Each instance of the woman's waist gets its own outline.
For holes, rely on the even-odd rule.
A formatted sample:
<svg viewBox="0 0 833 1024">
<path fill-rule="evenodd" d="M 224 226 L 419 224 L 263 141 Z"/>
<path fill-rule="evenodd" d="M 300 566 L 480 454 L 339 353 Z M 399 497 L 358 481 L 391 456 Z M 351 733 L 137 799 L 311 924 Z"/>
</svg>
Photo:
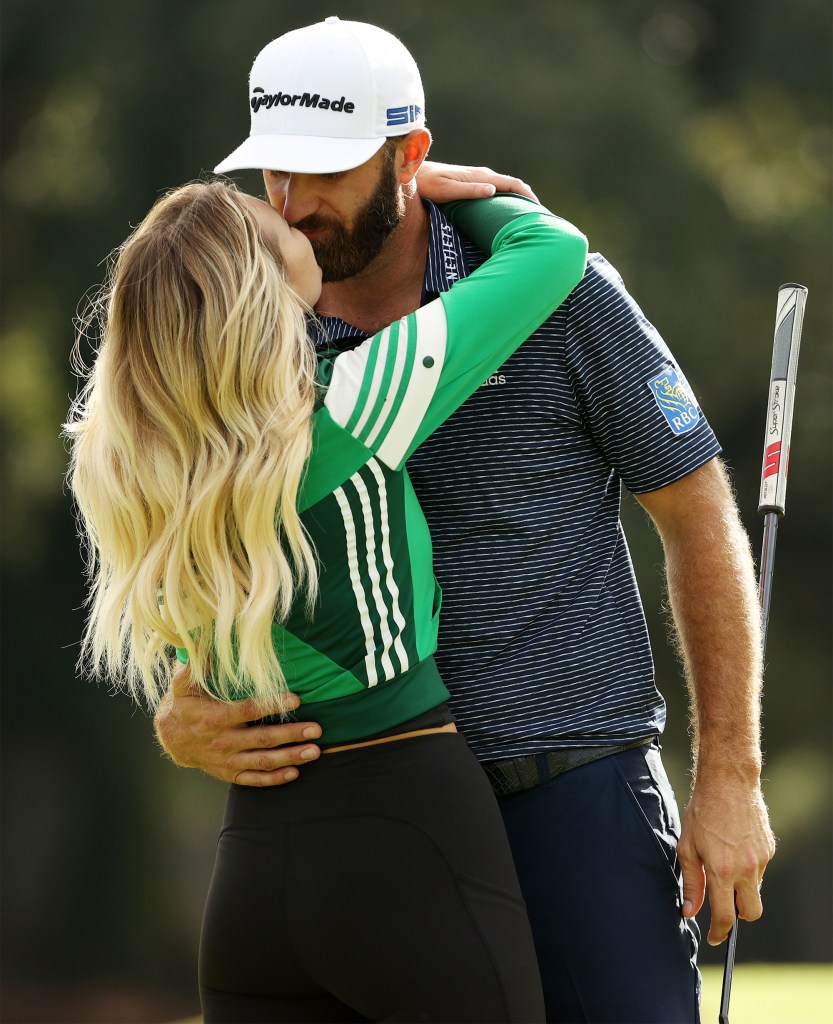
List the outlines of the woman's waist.
<svg viewBox="0 0 833 1024">
<path fill-rule="evenodd" d="M 432 657 L 428 657 L 405 673 L 394 678 L 330 700 L 310 701 L 300 694 L 302 703 L 293 713 L 294 720 L 319 724 L 322 729 L 322 747 L 361 742 L 416 728 L 409 722 L 444 703 L 449 695 Z M 427 724 L 433 726 L 447 723 L 433 721 Z"/>
<path fill-rule="evenodd" d="M 345 744 L 328 745 L 321 748 L 324 754 L 330 754 L 415 738 L 432 734 L 447 732 L 457 732 L 456 723 L 452 721 L 441 725 L 398 731 L 386 736 Z"/>
</svg>

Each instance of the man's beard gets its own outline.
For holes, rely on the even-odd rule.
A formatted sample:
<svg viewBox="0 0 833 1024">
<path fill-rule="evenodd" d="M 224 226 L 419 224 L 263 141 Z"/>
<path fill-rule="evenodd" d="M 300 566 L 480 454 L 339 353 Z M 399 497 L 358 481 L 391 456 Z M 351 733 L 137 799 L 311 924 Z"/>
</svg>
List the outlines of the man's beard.
<svg viewBox="0 0 833 1024">
<path fill-rule="evenodd" d="M 292 225 L 302 229 L 315 230 L 323 228 L 327 230 L 326 237 L 310 239 L 316 259 L 322 270 L 322 279 L 325 283 L 345 280 L 362 272 L 380 252 L 385 242 L 400 223 L 404 215 L 404 207 L 392 160 L 386 159 L 382 168 L 377 186 L 368 201 L 357 213 L 352 228 L 347 228 L 338 220 L 313 214 Z"/>
</svg>

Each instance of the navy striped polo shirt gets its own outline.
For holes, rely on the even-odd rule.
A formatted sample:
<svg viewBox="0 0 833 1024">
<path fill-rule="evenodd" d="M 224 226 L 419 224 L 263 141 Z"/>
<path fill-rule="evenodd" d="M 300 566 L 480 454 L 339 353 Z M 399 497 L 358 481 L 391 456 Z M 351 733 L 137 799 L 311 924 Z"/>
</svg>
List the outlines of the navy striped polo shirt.
<svg viewBox="0 0 833 1024">
<path fill-rule="evenodd" d="M 486 760 L 571 747 L 620 744 L 664 729 L 666 705 L 656 687 L 647 629 L 619 513 L 621 484 L 636 494 L 670 485 L 719 455 L 719 445 L 669 348 L 629 295 L 616 271 L 600 254 L 591 254 L 584 278 L 552 316 L 409 459 L 408 470 L 432 533 L 435 571 L 444 592 L 437 659 L 458 723 L 478 758 Z M 430 213 L 430 240 L 422 302 L 426 302 L 480 265 L 486 256 L 457 233 L 433 204 L 426 204 Z M 348 349 L 367 336 L 334 316 L 320 318 L 332 346 Z"/>
</svg>

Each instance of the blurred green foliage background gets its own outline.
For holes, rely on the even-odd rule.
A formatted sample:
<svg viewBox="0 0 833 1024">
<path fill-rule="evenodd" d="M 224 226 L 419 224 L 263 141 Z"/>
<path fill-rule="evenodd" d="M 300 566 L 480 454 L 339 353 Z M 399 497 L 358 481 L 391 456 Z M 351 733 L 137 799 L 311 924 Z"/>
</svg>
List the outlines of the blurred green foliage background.
<svg viewBox="0 0 833 1024">
<path fill-rule="evenodd" d="M 102 262 L 164 189 L 208 172 L 249 130 L 246 85 L 251 59 L 269 39 L 332 14 L 374 22 L 401 36 L 421 65 L 436 159 L 489 165 L 525 177 L 545 203 L 579 225 L 622 273 L 631 291 L 674 349 L 724 445 L 754 548 L 760 543 L 757 497 L 777 286 L 795 280 L 809 287 L 795 417 L 790 489 L 778 542 L 765 697 L 766 792 L 780 849 L 766 877 L 764 919 L 741 927 L 738 960 L 823 961 L 831 960 L 831 795 L 831 149 L 830 8 L 824 0 L 541 0 L 432 2 L 428 0 L 122 0 L 4 0 L 2 7 L 2 361 L 3 887 L 4 1021 L 153 1021 L 196 1013 L 194 974 L 199 917 L 224 796 L 223 785 L 167 764 L 153 743 L 148 717 L 74 672 L 83 615 L 82 567 L 70 504 L 61 481 L 67 456 L 58 434 L 76 385 L 68 367 L 75 312 L 85 292 L 102 279 Z M 687 791 L 686 697 L 666 628 L 658 541 L 631 498 L 625 498 L 626 522 L 655 644 L 659 683 L 670 705 L 665 754 L 682 803 Z M 258 175 L 239 175 L 242 185 L 260 192 Z"/>
</svg>

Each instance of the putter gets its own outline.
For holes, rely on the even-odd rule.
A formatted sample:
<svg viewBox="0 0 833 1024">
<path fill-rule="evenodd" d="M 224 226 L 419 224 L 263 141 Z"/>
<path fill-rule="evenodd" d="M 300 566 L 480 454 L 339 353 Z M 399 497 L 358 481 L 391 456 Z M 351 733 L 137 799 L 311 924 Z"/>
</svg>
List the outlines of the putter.
<svg viewBox="0 0 833 1024">
<path fill-rule="evenodd" d="M 762 630 L 762 651 L 765 656 L 771 596 L 773 568 L 778 523 L 784 512 L 796 376 L 807 287 L 795 284 L 784 284 L 779 288 L 778 295 L 761 482 L 758 512 L 764 515 L 764 531 L 758 583 L 758 592 Z M 728 936 L 718 1024 L 729 1024 L 729 1005 L 737 942 L 738 921 L 737 917 Z"/>
</svg>

